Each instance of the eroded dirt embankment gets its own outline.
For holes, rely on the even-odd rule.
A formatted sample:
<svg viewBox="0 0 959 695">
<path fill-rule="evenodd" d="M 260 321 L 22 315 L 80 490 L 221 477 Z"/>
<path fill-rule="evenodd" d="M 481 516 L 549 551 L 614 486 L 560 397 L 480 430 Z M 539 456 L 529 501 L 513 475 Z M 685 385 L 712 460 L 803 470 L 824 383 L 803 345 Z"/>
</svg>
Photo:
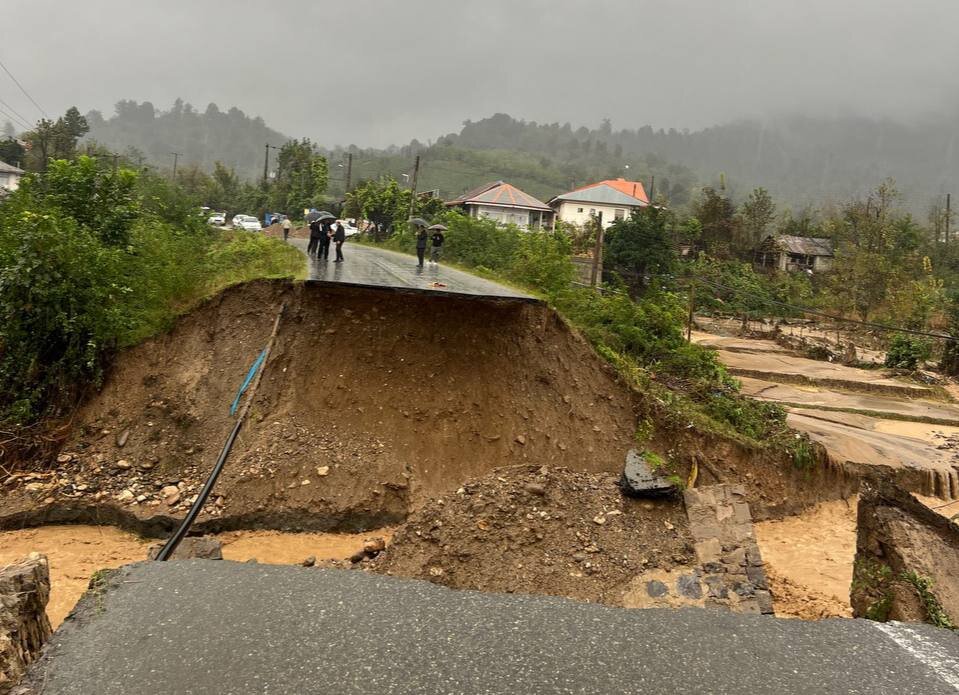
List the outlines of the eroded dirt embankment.
<svg viewBox="0 0 959 695">
<path fill-rule="evenodd" d="M 412 506 L 499 466 L 531 462 L 595 472 L 619 470 L 634 433 L 632 393 L 555 314 L 544 306 L 259 281 L 228 290 L 182 319 L 169 334 L 148 341 L 121 356 L 101 391 L 80 413 L 75 434 L 53 476 L 18 480 L 5 510 L 6 525 L 105 518 L 145 533 L 161 533 L 185 510 L 233 424 L 228 408 L 248 368 L 266 342 L 280 305 L 288 306 L 250 415 L 199 527 L 208 529 L 264 526 L 305 530 L 359 530 L 400 521 Z M 46 518 L 37 517 L 37 505 L 49 510 Z"/>
<path fill-rule="evenodd" d="M 822 458 L 798 469 L 786 447 L 757 449 L 717 435 L 699 432 L 630 389 L 559 316 L 543 305 L 265 281 L 230 288 L 182 318 L 172 330 L 120 355 L 100 393 L 79 412 L 74 431 L 56 465 L 47 470 L 4 477 L 0 529 L 56 523 L 112 524 L 149 536 L 167 535 L 191 504 L 235 421 L 228 410 L 247 371 L 267 341 L 281 306 L 287 306 L 250 413 L 214 492 L 194 528 L 203 532 L 255 529 L 355 532 L 397 525 L 397 544 L 370 569 L 424 578 L 461 588 L 546 593 L 619 604 L 631 579 L 639 573 L 688 567 L 694 555 L 681 498 L 642 503 L 623 498 L 615 485 L 640 416 L 656 424 L 652 447 L 671 462 L 671 471 L 700 485 L 742 484 L 755 520 L 786 517 L 821 501 L 854 494 L 859 481 Z"/>
</svg>

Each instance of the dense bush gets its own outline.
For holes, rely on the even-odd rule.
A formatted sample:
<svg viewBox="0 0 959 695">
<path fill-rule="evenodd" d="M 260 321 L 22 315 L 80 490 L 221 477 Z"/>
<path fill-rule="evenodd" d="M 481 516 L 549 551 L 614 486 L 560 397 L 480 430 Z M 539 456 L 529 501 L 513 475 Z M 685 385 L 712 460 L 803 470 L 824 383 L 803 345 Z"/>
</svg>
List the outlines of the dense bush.
<svg viewBox="0 0 959 695">
<path fill-rule="evenodd" d="M 896 334 L 892 339 L 888 348 L 885 360 L 885 366 L 893 368 L 914 370 L 931 355 L 931 343 L 923 338 L 906 334 Z"/>
<path fill-rule="evenodd" d="M 134 171 L 99 171 L 88 157 L 70 161 L 53 161 L 48 174 L 27 176 L 22 187 L 0 203 L 0 423 L 8 427 L 22 426 L 46 415 L 58 415 L 71 407 L 87 385 L 99 381 L 111 352 L 165 328 L 180 309 L 225 284 L 254 277 L 292 275 L 303 267 L 302 257 L 294 248 L 263 236 L 214 232 L 203 224 L 198 211 L 177 188 L 150 178 L 142 182 Z"/>
</svg>

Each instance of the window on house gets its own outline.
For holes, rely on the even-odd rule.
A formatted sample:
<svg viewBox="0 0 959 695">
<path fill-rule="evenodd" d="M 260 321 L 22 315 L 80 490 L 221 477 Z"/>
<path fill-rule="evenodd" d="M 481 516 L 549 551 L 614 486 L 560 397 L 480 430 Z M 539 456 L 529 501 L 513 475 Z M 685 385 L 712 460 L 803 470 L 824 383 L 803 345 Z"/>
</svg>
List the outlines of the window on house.
<svg viewBox="0 0 959 695">
<path fill-rule="evenodd" d="M 623 209 L 614 209 L 614 219 L 618 221 L 624 219 L 625 217 L 625 210 Z"/>
<path fill-rule="evenodd" d="M 594 208 L 590 208 L 589 214 L 591 215 L 595 215 L 596 213 L 596 209 Z"/>
<path fill-rule="evenodd" d="M 584 208 L 580 207 L 576 209 L 578 213 L 582 213 L 584 212 Z"/>
</svg>

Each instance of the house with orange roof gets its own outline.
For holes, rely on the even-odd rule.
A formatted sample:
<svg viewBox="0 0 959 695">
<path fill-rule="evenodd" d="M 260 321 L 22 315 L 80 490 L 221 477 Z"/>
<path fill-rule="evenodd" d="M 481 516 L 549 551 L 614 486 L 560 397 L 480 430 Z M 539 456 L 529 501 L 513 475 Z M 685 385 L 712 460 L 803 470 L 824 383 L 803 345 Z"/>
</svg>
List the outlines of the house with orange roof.
<svg viewBox="0 0 959 695">
<path fill-rule="evenodd" d="M 558 219 L 571 224 L 584 225 L 594 218 L 598 219 L 605 229 L 617 221 L 627 217 L 635 210 L 650 205 L 649 199 L 642 183 L 618 178 L 591 184 L 552 198 L 548 203 L 555 212 Z"/>
<path fill-rule="evenodd" d="M 489 219 L 502 224 L 514 224 L 523 229 L 547 228 L 552 226 L 553 209 L 541 201 L 508 183 L 497 181 L 479 187 L 445 203 L 447 207 L 459 208 L 472 217 Z"/>
</svg>

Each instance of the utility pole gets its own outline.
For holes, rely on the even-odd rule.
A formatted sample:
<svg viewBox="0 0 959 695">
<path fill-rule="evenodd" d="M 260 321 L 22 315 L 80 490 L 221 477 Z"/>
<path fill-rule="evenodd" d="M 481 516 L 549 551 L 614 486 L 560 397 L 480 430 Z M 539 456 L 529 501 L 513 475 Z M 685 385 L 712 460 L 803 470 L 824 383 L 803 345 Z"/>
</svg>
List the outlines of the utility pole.
<svg viewBox="0 0 959 695">
<path fill-rule="evenodd" d="M 686 335 L 686 339 L 687 343 L 691 343 L 691 334 L 694 314 L 695 300 L 695 292 L 696 284 L 694 279 L 691 279 L 689 289 L 689 296 L 688 313 Z"/>
<path fill-rule="evenodd" d="M 604 237 L 604 231 L 602 217 L 602 212 L 599 212 L 597 216 L 594 218 L 597 222 L 598 226 L 596 241 L 593 252 L 593 259 L 590 282 L 591 286 L 596 287 L 601 280 L 601 273 Z"/>
<path fill-rule="evenodd" d="M 181 156 L 181 153 L 172 152 L 171 154 L 174 158 L 172 177 L 172 179 L 175 183 L 176 179 L 176 176 L 178 160 L 179 156 Z"/>
<path fill-rule="evenodd" d="M 269 143 L 265 143 L 265 155 L 263 175 L 263 181 L 264 187 L 267 183 L 268 177 L 268 173 L 269 151 L 270 147 Z"/>
<path fill-rule="evenodd" d="M 650 185 L 650 189 L 648 197 L 650 202 L 654 199 L 655 187 L 655 176 L 651 174 Z"/>
<path fill-rule="evenodd" d="M 945 223 L 945 239 L 947 245 L 949 240 L 951 217 L 951 193 L 947 193 L 946 196 Z"/>
<path fill-rule="evenodd" d="M 409 219 L 412 219 L 415 214 L 415 210 L 416 194 L 418 173 L 420 164 L 420 155 L 416 155 L 413 173 L 411 183 L 411 195 Z"/>
<path fill-rule="evenodd" d="M 352 179 L 353 153 L 348 153 L 347 163 L 346 180 L 345 193 L 349 193 L 351 188 Z"/>
</svg>

